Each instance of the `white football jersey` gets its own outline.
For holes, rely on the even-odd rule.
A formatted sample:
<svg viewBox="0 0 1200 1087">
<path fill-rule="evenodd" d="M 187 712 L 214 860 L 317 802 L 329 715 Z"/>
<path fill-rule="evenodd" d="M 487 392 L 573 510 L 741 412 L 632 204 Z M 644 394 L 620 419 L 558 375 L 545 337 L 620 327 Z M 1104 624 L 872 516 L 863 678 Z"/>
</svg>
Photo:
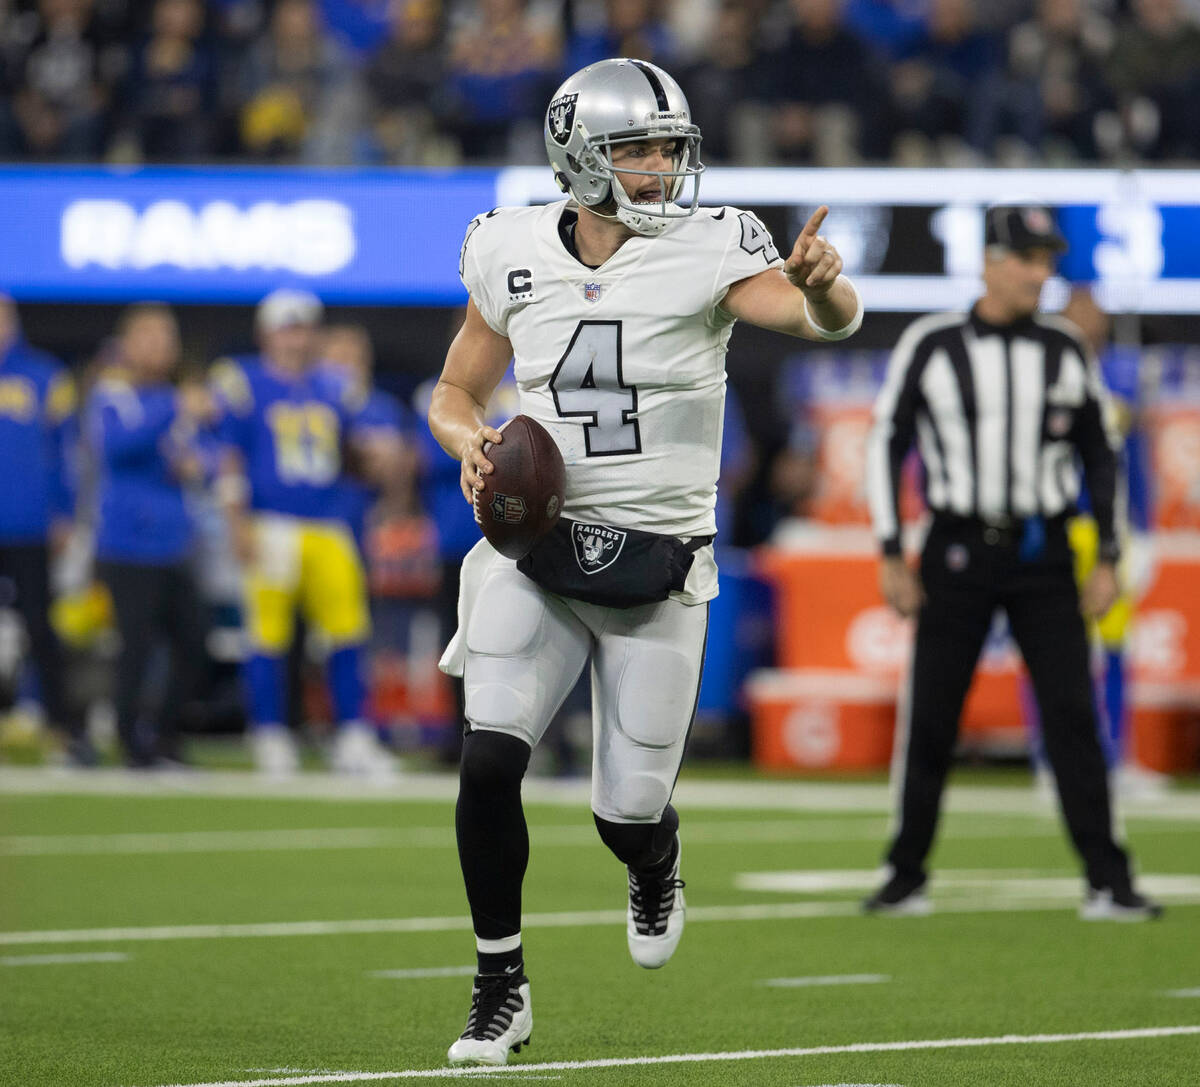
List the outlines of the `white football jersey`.
<svg viewBox="0 0 1200 1087">
<path fill-rule="evenodd" d="M 724 403 L 726 346 L 735 320 L 718 308 L 730 285 L 782 262 L 766 227 L 752 213 L 729 207 L 706 209 L 671 223 L 659 237 L 632 237 L 601 267 L 591 270 L 568 251 L 557 227 L 568 200 L 544 206 L 496 209 L 471 221 L 459 264 L 463 281 L 487 325 L 511 341 L 521 411 L 540 422 L 554 436 L 566 464 L 565 516 L 572 519 L 685 537 L 713 535 Z"/>
</svg>

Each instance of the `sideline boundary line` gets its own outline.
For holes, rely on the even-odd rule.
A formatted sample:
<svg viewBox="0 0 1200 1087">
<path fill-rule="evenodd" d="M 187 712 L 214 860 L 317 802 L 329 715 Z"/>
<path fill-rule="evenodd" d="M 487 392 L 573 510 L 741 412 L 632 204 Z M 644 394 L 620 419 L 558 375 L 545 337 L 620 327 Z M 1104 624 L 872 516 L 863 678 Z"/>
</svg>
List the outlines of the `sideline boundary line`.
<svg viewBox="0 0 1200 1087">
<path fill-rule="evenodd" d="M 728 1062 L 781 1058 L 1013 1045 L 1052 1044 L 1095 1041 L 1124 1041 L 1200 1034 L 1200 1025 L 1124 1029 L 1070 1033 L 953 1038 L 700 1053 L 519 1064 L 485 1068 L 412 1069 L 386 1072 L 349 1072 L 250 1080 L 232 1080 L 185 1084 L 175 1083 L 164 1087 L 299 1087 L 307 1084 L 364 1082 L 424 1078 L 490 1078 L 494 1073 L 511 1074 L 693 1063 Z"/>
</svg>

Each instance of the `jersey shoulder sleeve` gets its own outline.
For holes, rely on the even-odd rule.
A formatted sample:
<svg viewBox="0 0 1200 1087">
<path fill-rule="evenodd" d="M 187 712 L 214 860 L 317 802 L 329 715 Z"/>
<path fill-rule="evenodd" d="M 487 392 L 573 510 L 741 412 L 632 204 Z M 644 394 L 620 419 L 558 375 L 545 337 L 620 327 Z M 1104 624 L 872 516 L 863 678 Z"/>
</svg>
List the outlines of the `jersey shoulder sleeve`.
<svg viewBox="0 0 1200 1087">
<path fill-rule="evenodd" d="M 94 425 L 102 425 L 105 413 L 117 417 L 123 426 L 131 428 L 137 425 L 143 414 L 137 392 L 127 377 L 118 371 L 112 371 L 101 375 L 92 389 L 87 406 Z"/>
<path fill-rule="evenodd" d="M 782 265 L 783 259 L 768 228 L 755 213 L 730 206 L 714 209 L 706 209 L 698 214 L 707 217 L 707 231 L 713 235 L 708 243 L 718 250 L 718 265 L 714 288 L 715 301 L 719 301 L 734 283 L 755 275 L 768 268 Z"/>
<path fill-rule="evenodd" d="M 75 382 L 71 374 L 61 367 L 54 371 L 48 383 L 46 395 L 46 413 L 51 422 L 56 424 L 61 423 L 74 414 L 77 406 L 77 392 Z"/>
<path fill-rule="evenodd" d="M 361 414 L 366 405 L 366 393 L 362 390 L 345 374 L 330 364 L 321 364 L 311 374 L 312 388 L 318 398 L 327 401 L 348 420 L 353 419 Z"/>
<path fill-rule="evenodd" d="M 228 356 L 217 359 L 209 369 L 209 384 L 222 412 L 241 417 L 250 415 L 255 405 L 252 370 L 243 360 Z"/>
<path fill-rule="evenodd" d="M 508 305 L 505 283 L 508 273 L 519 265 L 523 253 L 528 252 L 537 220 L 544 210 L 540 207 L 501 207 L 475 217 L 468 226 L 460 254 L 460 277 L 488 326 L 501 335 L 507 336 Z"/>
</svg>

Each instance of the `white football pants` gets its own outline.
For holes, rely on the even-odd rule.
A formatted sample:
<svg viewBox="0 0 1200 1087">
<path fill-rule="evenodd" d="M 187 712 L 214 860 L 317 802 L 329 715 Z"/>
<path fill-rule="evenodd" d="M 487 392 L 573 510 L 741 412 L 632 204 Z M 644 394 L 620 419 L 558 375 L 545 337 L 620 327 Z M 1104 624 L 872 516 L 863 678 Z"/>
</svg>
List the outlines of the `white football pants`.
<svg viewBox="0 0 1200 1087">
<path fill-rule="evenodd" d="M 514 562 L 496 556 L 483 577 L 466 616 L 464 680 L 467 718 L 473 728 L 511 734 L 535 746 L 591 657 L 593 721 L 592 810 L 611 822 L 657 822 L 670 799 L 697 704 L 707 629 L 708 604 L 689 606 L 672 599 L 626 609 L 606 608 L 561 597 L 545 591 L 517 570 Z"/>
</svg>

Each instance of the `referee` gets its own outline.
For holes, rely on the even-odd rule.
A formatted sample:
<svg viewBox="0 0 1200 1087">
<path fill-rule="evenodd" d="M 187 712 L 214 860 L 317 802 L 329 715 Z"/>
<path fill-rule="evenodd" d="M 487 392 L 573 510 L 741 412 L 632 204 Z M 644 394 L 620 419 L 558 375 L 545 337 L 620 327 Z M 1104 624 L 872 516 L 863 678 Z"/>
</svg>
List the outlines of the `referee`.
<svg viewBox="0 0 1200 1087">
<path fill-rule="evenodd" d="M 1084 614 L 1100 617 L 1119 595 L 1114 505 L 1119 439 L 1109 424 L 1108 405 L 1095 361 L 1071 323 L 1037 313 L 1040 293 L 1065 243 L 1044 207 L 996 206 L 986 211 L 984 292 L 969 313 L 939 314 L 919 319 L 900 337 L 876 403 L 868 453 L 868 490 L 874 527 L 883 552 L 879 573 L 881 593 L 901 615 L 917 617 L 910 697 L 899 725 L 902 757 L 898 828 L 887 855 L 891 878 L 863 904 L 868 912 L 927 913 L 926 859 L 933 841 L 963 703 L 996 608 L 1003 608 L 1031 676 L 1042 719 L 1045 744 L 1071 840 L 1082 859 L 1089 891 L 1079 913 L 1086 919 L 1142 919 L 1160 916 L 1162 908 L 1134 890 L 1128 855 L 1114 839 L 1108 782 L 1099 739 Z M 926 501 L 933 514 L 917 574 L 902 557 L 898 501 L 902 463 L 915 442 L 922 463 Z M 1080 461 L 1100 533 L 1100 561 L 1081 593 L 1077 590 L 1065 528 L 1080 490 Z"/>
</svg>

